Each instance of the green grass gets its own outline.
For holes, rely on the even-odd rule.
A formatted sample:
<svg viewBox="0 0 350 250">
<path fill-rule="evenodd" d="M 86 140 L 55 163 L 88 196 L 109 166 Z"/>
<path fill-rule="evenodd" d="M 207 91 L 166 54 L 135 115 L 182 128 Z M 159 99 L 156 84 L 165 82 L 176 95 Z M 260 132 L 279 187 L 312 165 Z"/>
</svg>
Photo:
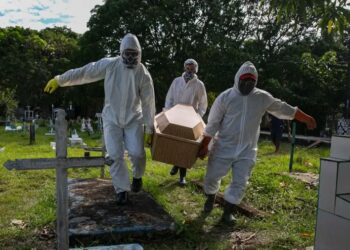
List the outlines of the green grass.
<svg viewBox="0 0 350 250">
<path fill-rule="evenodd" d="M 282 144 L 280 155 L 270 155 L 274 148 L 269 141 L 260 140 L 258 160 L 249 183 L 244 201 L 259 209 L 269 213 L 268 217 L 261 219 L 247 217 L 243 215 L 237 215 L 238 222 L 235 228 L 224 226 L 219 222 L 222 211 L 221 207 L 215 207 L 211 215 L 203 219 L 201 212 L 205 199 L 203 194 L 190 184 L 185 187 L 176 186 L 177 177 L 169 176 L 170 166 L 162 163 L 152 161 L 147 148 L 147 166 L 144 178 L 144 189 L 152 194 L 155 198 L 174 218 L 177 224 L 175 236 L 168 239 L 141 242 L 145 249 L 232 249 L 234 242 L 234 233 L 240 232 L 250 234 L 255 234 L 256 243 L 254 249 L 292 249 L 313 245 L 314 229 L 315 225 L 317 201 L 317 190 L 309 188 L 301 182 L 279 174 L 288 171 L 289 159 L 289 144 Z M 29 134 L 21 132 L 5 132 L 0 126 L 0 148 L 4 146 L 6 150 L 0 153 L 0 249 L 43 249 L 48 248 L 44 241 L 37 240 L 39 232 L 48 227 L 52 229 L 55 227 L 55 170 L 9 171 L 2 166 L 5 161 L 22 158 L 39 158 L 54 157 L 55 153 L 50 147 L 50 142 L 55 138 L 43 135 L 48 130 L 40 127 L 37 132 L 35 145 L 29 146 Z M 295 161 L 293 167 L 293 171 L 319 173 L 319 158 L 329 156 L 329 148 L 307 149 L 298 145 L 295 150 Z M 100 170 L 97 168 L 69 170 L 69 177 L 73 178 L 77 177 L 82 178 L 99 177 Z M 188 173 L 187 180 L 202 179 L 205 173 L 206 161 L 198 160 L 196 164 Z M 99 136 L 91 138 L 84 134 L 80 134 L 89 146 L 96 146 L 100 144 Z M 69 148 L 67 156 L 83 156 L 83 150 L 76 148 Z M 22 220 L 26 225 L 24 229 L 10 225 L 13 219 Z M 229 184 L 231 177 L 230 174 L 223 179 L 221 191 Z M 98 152 L 91 155 L 99 155 Z M 50 239 L 52 247 L 53 239 Z"/>
</svg>

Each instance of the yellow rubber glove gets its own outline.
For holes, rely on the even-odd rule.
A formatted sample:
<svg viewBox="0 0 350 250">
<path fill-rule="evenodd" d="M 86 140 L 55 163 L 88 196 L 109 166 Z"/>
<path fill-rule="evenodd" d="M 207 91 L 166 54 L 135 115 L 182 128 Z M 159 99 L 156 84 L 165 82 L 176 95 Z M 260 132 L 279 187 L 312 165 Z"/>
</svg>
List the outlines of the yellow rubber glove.
<svg viewBox="0 0 350 250">
<path fill-rule="evenodd" d="M 51 94 L 52 93 L 59 87 L 58 82 L 56 79 L 51 79 L 46 85 L 44 89 L 44 92 L 50 93 Z"/>
<path fill-rule="evenodd" d="M 153 134 L 147 133 L 145 133 L 144 136 L 144 145 L 147 147 L 151 147 L 152 143 Z"/>
</svg>

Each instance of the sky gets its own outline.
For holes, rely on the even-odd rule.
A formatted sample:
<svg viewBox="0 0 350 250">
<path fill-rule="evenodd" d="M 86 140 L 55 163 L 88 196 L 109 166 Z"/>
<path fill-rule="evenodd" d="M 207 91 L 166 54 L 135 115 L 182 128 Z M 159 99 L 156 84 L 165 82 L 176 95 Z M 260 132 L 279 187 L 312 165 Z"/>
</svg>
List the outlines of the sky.
<svg viewBox="0 0 350 250">
<path fill-rule="evenodd" d="M 49 27 L 60 26 L 66 26 L 76 32 L 81 34 L 85 32 L 87 29 L 86 25 L 90 17 L 90 12 L 94 7 L 96 5 L 102 5 L 105 0 L 0 0 L 0 27 L 17 26 L 39 30 Z"/>
</svg>

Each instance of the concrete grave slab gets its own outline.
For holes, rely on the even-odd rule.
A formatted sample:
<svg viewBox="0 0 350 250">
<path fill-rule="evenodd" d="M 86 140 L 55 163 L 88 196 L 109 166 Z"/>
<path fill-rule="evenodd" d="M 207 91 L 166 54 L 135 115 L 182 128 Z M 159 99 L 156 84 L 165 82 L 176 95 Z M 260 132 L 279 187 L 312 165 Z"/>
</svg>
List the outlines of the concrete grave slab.
<svg viewBox="0 0 350 250">
<path fill-rule="evenodd" d="M 94 242 L 106 244 L 114 243 L 122 241 L 126 239 L 148 239 L 153 237 L 168 236 L 175 233 L 175 223 L 171 216 L 146 192 L 133 193 L 129 193 L 129 204 L 120 206 L 116 204 L 116 195 L 111 180 L 101 179 L 74 179 L 68 181 L 69 197 L 69 240 L 71 245 L 80 244 L 88 245 Z"/>
<path fill-rule="evenodd" d="M 295 172 L 290 172 L 292 173 L 286 172 L 282 172 L 281 175 L 288 176 L 290 177 L 298 180 L 301 181 L 307 185 L 311 187 L 317 187 L 319 184 L 319 175 L 317 174 L 311 173 L 305 172 L 307 173 Z"/>
<path fill-rule="evenodd" d="M 92 247 L 76 248 L 70 248 L 70 250 L 143 250 L 143 248 L 141 245 L 137 244 L 125 244 L 121 245 L 105 246 Z"/>
</svg>

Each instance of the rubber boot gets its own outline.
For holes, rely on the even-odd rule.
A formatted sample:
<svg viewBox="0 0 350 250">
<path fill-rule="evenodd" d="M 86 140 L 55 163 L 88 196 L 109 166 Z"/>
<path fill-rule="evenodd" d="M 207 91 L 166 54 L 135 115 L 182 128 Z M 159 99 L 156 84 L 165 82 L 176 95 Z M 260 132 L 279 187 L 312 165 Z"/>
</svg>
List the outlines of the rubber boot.
<svg viewBox="0 0 350 250">
<path fill-rule="evenodd" d="M 225 224 L 230 225 L 235 225 L 237 219 L 234 217 L 232 213 L 234 212 L 236 205 L 234 204 L 228 203 L 230 202 L 225 201 L 224 207 L 224 211 L 222 216 L 222 220 Z"/>
<path fill-rule="evenodd" d="M 183 186 L 184 184 L 185 186 L 187 182 L 186 181 L 185 176 L 186 178 L 187 169 L 185 168 L 180 168 L 180 173 L 179 184 Z"/>
<path fill-rule="evenodd" d="M 117 202 L 115 202 L 119 205 L 125 205 L 128 201 L 128 194 L 125 190 L 124 192 L 121 192 L 117 193 L 117 199 L 116 197 Z"/>
<path fill-rule="evenodd" d="M 133 178 L 132 185 L 131 190 L 132 188 L 132 191 L 136 193 L 140 191 L 142 187 L 142 178 Z"/>
<path fill-rule="evenodd" d="M 179 167 L 175 166 L 173 166 L 170 172 L 170 175 L 176 175 L 178 173 Z"/>
<path fill-rule="evenodd" d="M 214 207 L 216 194 L 206 194 L 207 198 L 207 199 L 204 205 L 204 212 L 208 214 L 212 211 Z"/>
</svg>

